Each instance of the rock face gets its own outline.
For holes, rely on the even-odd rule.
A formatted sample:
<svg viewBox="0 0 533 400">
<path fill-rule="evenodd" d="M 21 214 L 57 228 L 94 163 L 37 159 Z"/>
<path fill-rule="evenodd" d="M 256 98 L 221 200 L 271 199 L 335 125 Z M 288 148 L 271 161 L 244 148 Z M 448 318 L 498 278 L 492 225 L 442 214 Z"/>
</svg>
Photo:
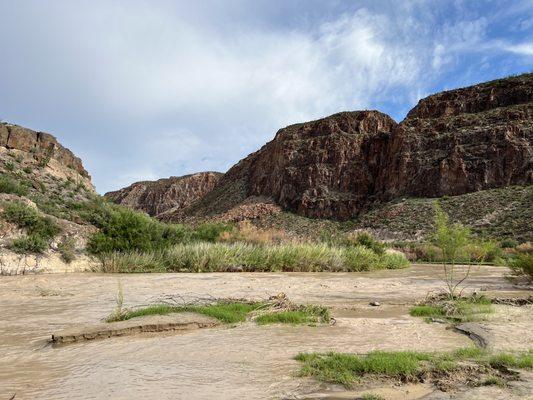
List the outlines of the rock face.
<svg viewBox="0 0 533 400">
<path fill-rule="evenodd" d="M 353 215 L 354 211 L 365 207 L 369 199 L 376 192 L 376 180 L 383 165 L 386 161 L 386 150 L 390 135 L 397 125 L 390 117 L 377 111 L 357 111 L 341 113 L 313 122 L 290 126 L 279 131 L 274 139 L 253 157 L 249 174 L 249 194 L 269 196 L 284 208 L 309 217 L 346 219 Z"/>
<path fill-rule="evenodd" d="M 215 172 L 204 172 L 180 177 L 172 177 L 155 181 L 149 181 L 137 182 L 123 189 L 117 191 L 106 193 L 106 197 L 119 204 L 143 211 L 152 216 L 158 216 L 163 213 L 170 211 L 178 211 L 186 207 L 212 190 L 222 175 L 221 173 Z"/>
<path fill-rule="evenodd" d="M 344 112 L 312 122 L 293 125 L 280 130 L 272 141 L 231 168 L 209 194 L 185 210 L 185 214 L 198 216 L 220 214 L 233 208 L 250 196 L 266 196 L 286 209 L 307 217 L 346 220 L 376 204 L 402 196 L 434 197 L 462 194 L 484 189 L 533 183 L 533 73 L 490 82 L 466 88 L 439 93 L 421 100 L 399 125 L 388 116 L 377 111 Z"/>
<path fill-rule="evenodd" d="M 19 150 L 27 153 L 31 153 L 36 160 L 45 162 L 50 159 L 54 159 L 64 166 L 74 170 L 84 177 L 90 180 L 90 176 L 83 166 L 81 159 L 75 156 L 71 151 L 60 144 L 55 137 L 47 133 L 42 132 L 38 132 L 12 124 L 0 123 L 0 146 L 9 149 Z"/>
<path fill-rule="evenodd" d="M 533 182 L 533 73 L 517 77 L 500 80 L 470 87 L 436 94 L 420 101 L 393 133 L 389 141 L 386 167 L 379 178 L 379 189 L 382 198 L 387 199 L 405 195 L 423 197 L 439 197 L 445 195 L 457 195 L 485 189 L 502 187 L 515 184 L 529 184 Z"/>
</svg>

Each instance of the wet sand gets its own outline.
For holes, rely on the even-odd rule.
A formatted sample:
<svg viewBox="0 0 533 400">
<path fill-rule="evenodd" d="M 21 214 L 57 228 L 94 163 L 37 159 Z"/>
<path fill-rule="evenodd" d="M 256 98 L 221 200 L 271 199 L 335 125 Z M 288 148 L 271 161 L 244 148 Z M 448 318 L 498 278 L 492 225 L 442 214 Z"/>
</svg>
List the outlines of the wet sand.
<svg viewBox="0 0 533 400">
<path fill-rule="evenodd" d="M 268 399 L 292 398 L 326 389 L 323 384 L 296 376 L 299 364 L 292 358 L 301 351 L 338 351 L 363 353 L 373 350 L 449 350 L 472 345 L 471 340 L 439 324 L 428 324 L 407 314 L 409 305 L 442 287 L 438 267 L 417 265 L 405 270 L 364 273 L 246 273 L 108 275 L 100 274 L 78 274 L 0 277 L 0 400 L 16 394 L 16 399 Z M 183 333 L 142 334 L 52 347 L 48 342 L 52 332 L 89 324 L 97 324 L 113 310 L 119 280 L 123 287 L 126 307 L 150 304 L 164 296 L 179 294 L 191 299 L 204 295 L 259 299 L 284 291 L 294 302 L 321 304 L 331 307 L 337 323 L 333 326 L 308 327 L 278 326 L 258 326 L 248 323 L 230 327 L 218 327 Z M 499 267 L 475 267 L 467 290 L 521 295 L 501 277 L 506 270 Z M 504 320 L 495 315 L 490 323 L 497 327 L 495 337 L 503 334 L 504 328 L 512 332 L 524 347 L 531 346 L 531 322 L 513 307 L 515 314 L 507 314 Z M 380 301 L 381 307 L 369 307 L 369 301 Z M 497 347 L 506 348 L 502 337 Z M 507 345 L 514 348 L 516 343 L 509 341 Z"/>
</svg>

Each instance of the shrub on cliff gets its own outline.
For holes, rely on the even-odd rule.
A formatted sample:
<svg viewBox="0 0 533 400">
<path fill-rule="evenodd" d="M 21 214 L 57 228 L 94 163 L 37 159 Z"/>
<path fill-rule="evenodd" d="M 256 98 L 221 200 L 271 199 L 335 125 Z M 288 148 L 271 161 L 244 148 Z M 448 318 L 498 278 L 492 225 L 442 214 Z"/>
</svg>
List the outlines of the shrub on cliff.
<svg viewBox="0 0 533 400">
<path fill-rule="evenodd" d="M 19 196 L 26 196 L 28 193 L 28 188 L 18 182 L 7 175 L 1 173 L 0 178 L 0 193 L 15 194 Z"/>
<path fill-rule="evenodd" d="M 37 210 L 21 202 L 12 202 L 4 206 L 3 216 L 6 221 L 16 224 L 20 228 L 26 230 L 27 236 L 20 238 L 14 240 L 11 245 L 12 250 L 20 253 L 33 252 L 39 253 L 45 251 L 48 247 L 50 240 L 60 232 L 60 228 L 48 217 L 41 216 Z"/>
</svg>

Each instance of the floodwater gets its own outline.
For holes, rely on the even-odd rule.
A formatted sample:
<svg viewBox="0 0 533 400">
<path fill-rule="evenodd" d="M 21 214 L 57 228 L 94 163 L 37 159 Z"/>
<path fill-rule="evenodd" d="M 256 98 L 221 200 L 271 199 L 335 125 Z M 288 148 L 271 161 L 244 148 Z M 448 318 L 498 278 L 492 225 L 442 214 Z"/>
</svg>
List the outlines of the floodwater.
<svg viewBox="0 0 533 400">
<path fill-rule="evenodd" d="M 407 315 L 409 305 L 442 287 L 437 267 L 417 265 L 405 270 L 364 273 L 238 273 L 114 275 L 84 273 L 0 277 L 0 399 L 63 399 L 289 399 L 326 389 L 323 384 L 297 376 L 298 364 L 292 357 L 304 351 L 336 351 L 364 353 L 373 350 L 448 350 L 471 345 L 469 339 L 438 324 L 428 324 Z M 99 322 L 114 309 L 119 282 L 124 291 L 125 307 L 150 304 L 165 296 L 181 296 L 186 299 L 209 296 L 261 299 L 283 292 L 294 302 L 321 304 L 331 307 L 337 324 L 330 326 L 258 326 L 248 323 L 230 327 L 219 327 L 182 333 L 147 334 L 90 341 L 55 347 L 48 342 L 52 333 L 63 329 Z M 467 290 L 511 292 L 515 289 L 502 278 L 504 270 L 497 267 L 475 267 Z M 380 301 L 381 307 L 368 306 L 370 301 Z"/>
</svg>

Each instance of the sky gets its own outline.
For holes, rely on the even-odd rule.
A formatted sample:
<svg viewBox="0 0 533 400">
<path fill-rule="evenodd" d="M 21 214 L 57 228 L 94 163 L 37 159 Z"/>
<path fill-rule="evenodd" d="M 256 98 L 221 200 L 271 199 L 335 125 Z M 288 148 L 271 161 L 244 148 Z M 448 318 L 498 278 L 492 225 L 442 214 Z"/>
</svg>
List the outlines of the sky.
<svg viewBox="0 0 533 400">
<path fill-rule="evenodd" d="M 39 131 L 50 132 L 82 159 L 100 193 L 124 187 L 136 181 L 214 170 L 222 172 L 273 138 L 277 130 L 290 124 L 320 118 L 340 111 L 378 108 L 400 122 L 418 100 L 432 93 L 533 70 L 533 0 L 482 1 L 410 0 L 395 1 L 275 0 L 204 0 L 200 1 L 134 0 L 0 0 L 0 119 Z"/>
</svg>

